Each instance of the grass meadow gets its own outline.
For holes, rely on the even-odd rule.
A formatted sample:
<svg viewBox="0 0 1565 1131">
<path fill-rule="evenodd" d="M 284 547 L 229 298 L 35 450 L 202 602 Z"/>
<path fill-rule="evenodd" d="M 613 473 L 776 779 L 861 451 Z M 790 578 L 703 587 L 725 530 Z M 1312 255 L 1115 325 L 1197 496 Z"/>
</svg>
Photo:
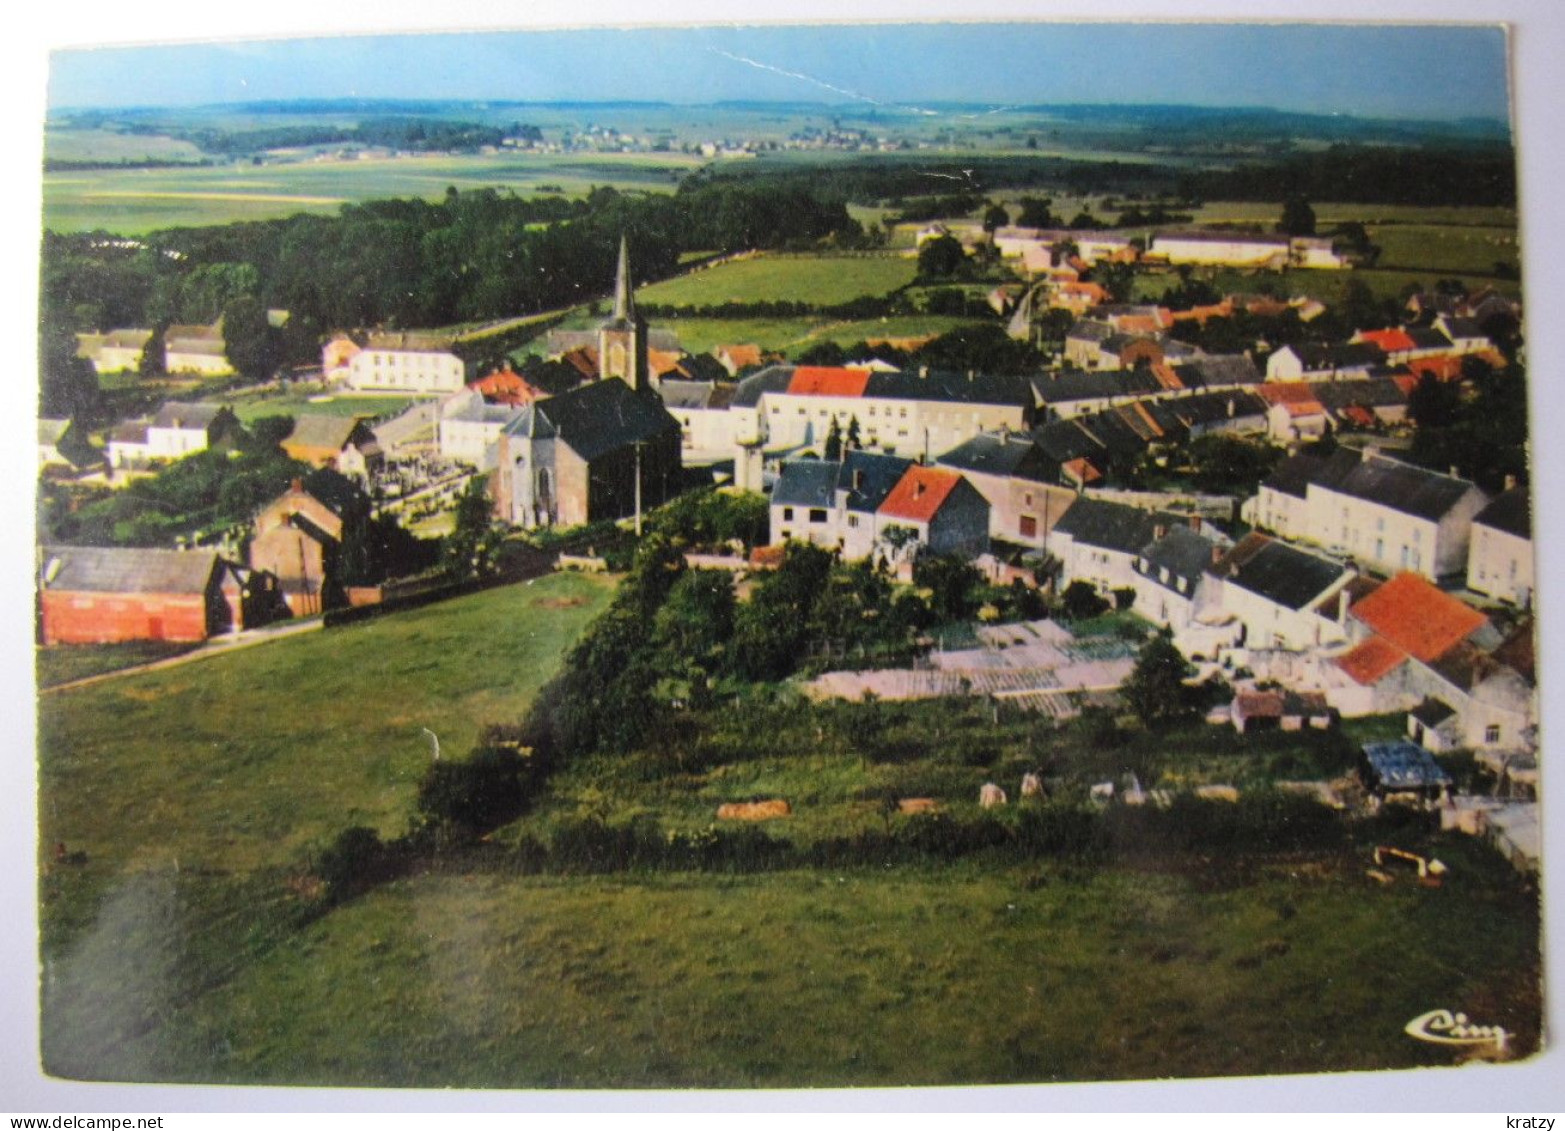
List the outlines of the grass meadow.
<svg viewBox="0 0 1565 1131">
<path fill-rule="evenodd" d="M 316 393 L 284 393 L 269 391 L 265 393 L 239 396 L 225 400 L 242 422 L 248 424 L 262 417 L 284 415 L 321 415 L 367 417 L 389 416 L 399 413 L 420 398 L 393 395 L 379 396 L 326 396 Z"/>
<path fill-rule="evenodd" d="M 641 288 L 636 295 L 640 303 L 681 307 L 717 306 L 722 304 L 779 301 L 802 302 L 820 306 L 834 306 L 860 297 L 884 295 L 912 282 L 917 273 L 917 261 L 896 255 L 850 257 L 766 255 L 726 263 Z"/>
<path fill-rule="evenodd" d="M 257 165 L 225 165 L 160 168 L 69 170 L 43 175 L 43 227 L 60 233 L 105 229 L 129 237 L 161 229 L 281 218 L 301 212 L 334 213 L 344 204 L 394 197 L 440 199 L 449 185 L 463 190 L 491 187 L 529 194 L 557 189 L 567 196 L 583 196 L 591 187 L 607 185 L 622 189 L 672 191 L 678 179 L 700 162 L 677 154 L 515 155 L 483 156 L 434 155 L 356 160 L 325 160 Z"/>
<path fill-rule="evenodd" d="M 1402 1025 L 1447 1001 L 1515 1030 L 1521 1050 L 1537 1043 L 1537 902 L 1496 855 L 1468 838 L 1439 835 L 1435 848 L 1453 870 L 1444 889 L 1372 885 L 1357 854 L 1343 850 L 1250 860 L 1211 855 L 1101 864 L 983 858 L 748 872 L 524 873 L 511 845 L 584 815 L 678 831 L 708 826 L 720 800 L 785 793 L 797 811 L 764 831 L 802 843 L 882 823 L 876 791 L 924 789 L 962 816 L 979 777 L 1007 777 L 1024 762 L 1124 760 L 1068 731 L 1051 740 L 1018 719 L 982 742 L 969 707 L 880 705 L 873 760 L 844 745 L 854 708 L 776 704 L 775 725 L 743 739 L 744 718 L 642 753 L 584 760 L 559 772 L 541 802 L 471 857 L 444 858 L 317 915 L 303 915 L 310 855 L 352 823 L 395 835 L 406 826 L 432 728 L 448 756 L 460 756 L 485 722 L 518 719 L 567 646 L 609 598 L 612 578 L 569 574 L 39 699 L 44 1062 L 51 1074 L 89 1079 L 461 1087 L 751 1087 L 1005 1083 L 1411 1067 L 1452 1063 L 1452 1055 L 1406 1039 Z M 1131 753 L 1186 777 L 1239 779 L 1256 754 L 1211 729 L 1136 738 Z"/>
</svg>

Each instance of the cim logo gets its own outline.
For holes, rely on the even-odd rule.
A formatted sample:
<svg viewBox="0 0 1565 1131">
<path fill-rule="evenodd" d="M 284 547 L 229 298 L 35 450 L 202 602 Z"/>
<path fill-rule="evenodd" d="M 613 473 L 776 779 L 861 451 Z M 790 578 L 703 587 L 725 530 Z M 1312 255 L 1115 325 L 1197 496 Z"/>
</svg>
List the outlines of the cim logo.
<svg viewBox="0 0 1565 1131">
<path fill-rule="evenodd" d="M 1413 1038 L 1428 1043 L 1451 1046 L 1479 1047 L 1491 1044 L 1496 1052 L 1504 1052 L 1510 1035 L 1502 1027 L 1473 1025 L 1465 1014 L 1442 1009 L 1428 1012 L 1409 1022 L 1404 1031 Z"/>
</svg>

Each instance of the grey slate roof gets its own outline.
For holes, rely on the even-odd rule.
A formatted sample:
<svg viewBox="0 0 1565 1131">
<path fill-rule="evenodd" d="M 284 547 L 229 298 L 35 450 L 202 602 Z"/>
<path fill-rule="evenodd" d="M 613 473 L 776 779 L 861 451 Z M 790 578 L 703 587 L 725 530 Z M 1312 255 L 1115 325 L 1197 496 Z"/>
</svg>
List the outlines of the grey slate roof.
<svg viewBox="0 0 1565 1131">
<path fill-rule="evenodd" d="M 64 437 L 71 427 L 71 419 L 38 418 L 38 444 L 43 445 L 56 445 Z"/>
<path fill-rule="evenodd" d="M 1503 492 L 1492 500 L 1474 519 L 1474 523 L 1527 539 L 1531 539 L 1530 500 L 1528 489 L 1524 487 L 1517 487 Z"/>
<path fill-rule="evenodd" d="M 505 430 L 509 435 L 558 436 L 583 459 L 589 461 L 631 444 L 648 441 L 667 431 L 679 432 L 679 425 L 653 393 L 635 393 L 619 378 L 609 378 L 526 406 Z"/>
<path fill-rule="evenodd" d="M 1372 775 L 1380 787 L 1391 790 L 1429 788 L 1436 788 L 1450 783 L 1451 779 L 1427 750 L 1405 740 L 1367 743 L 1363 748 Z"/>
<path fill-rule="evenodd" d="M 1149 371 L 1142 369 L 1130 369 L 1091 371 L 1069 368 L 1049 371 L 1028 378 L 1038 403 L 1052 405 L 1084 400 L 1144 395 L 1159 392 L 1162 387 Z"/>
<path fill-rule="evenodd" d="M 836 490 L 846 492 L 846 509 L 863 513 L 874 513 L 912 464 L 912 460 L 900 457 L 857 450 L 846 452 L 841 464 L 836 483 Z"/>
<path fill-rule="evenodd" d="M 833 506 L 840 468 L 840 464 L 819 460 L 798 460 L 784 462 L 771 496 L 771 506 L 785 505 L 824 508 Z"/>
<path fill-rule="evenodd" d="M 1293 611 L 1306 607 L 1348 571 L 1343 566 L 1263 536 L 1251 535 L 1226 555 L 1211 571 L 1246 590 Z"/>
<path fill-rule="evenodd" d="M 1325 464 L 1325 460 L 1317 456 L 1302 453 L 1282 459 L 1267 477 L 1261 481 L 1260 486 L 1301 499 L 1306 498 L 1308 486 Z"/>
<path fill-rule="evenodd" d="M 732 407 L 753 408 L 758 404 L 762 396 L 768 393 L 780 393 L 786 391 L 792 379 L 793 367 L 785 365 L 772 365 L 762 369 L 740 381 L 732 402 Z"/>
<path fill-rule="evenodd" d="M 659 391 L 667 408 L 702 409 L 709 407 L 715 387 L 715 382 L 672 379 L 665 378 L 660 382 Z"/>
<path fill-rule="evenodd" d="M 353 480 L 330 468 L 318 468 L 302 478 L 301 487 L 318 501 L 341 517 L 348 517 L 355 509 L 367 513 L 370 500 L 362 488 Z"/>
<path fill-rule="evenodd" d="M 1182 365 L 1178 372 L 1181 379 L 1188 385 L 1193 383 L 1205 386 L 1252 385 L 1262 383 L 1266 378 L 1248 355 L 1213 355 L 1193 359 Z M 1194 382 L 1186 375 L 1194 373 Z"/>
<path fill-rule="evenodd" d="M 1411 716 L 1423 725 L 1430 727 L 1436 727 L 1456 715 L 1455 709 L 1442 701 L 1431 697 L 1426 698 L 1410 711 Z"/>
<path fill-rule="evenodd" d="M 1453 345 L 1452 340 L 1433 327 L 1407 327 L 1404 331 L 1415 347 L 1419 349 L 1448 349 Z M 1475 323 L 1474 330 L 1478 336 L 1482 336 L 1482 332 L 1478 330 Z"/>
<path fill-rule="evenodd" d="M 361 426 L 360 418 L 319 414 L 303 414 L 294 418 L 294 429 L 287 439 L 289 443 L 312 447 L 342 449 Z"/>
<path fill-rule="evenodd" d="M 1189 583 L 1184 595 L 1192 593 L 1213 560 L 1213 551 L 1217 543 L 1184 525 L 1169 528 L 1163 538 L 1147 543 L 1140 552 L 1140 557 L 1147 567 L 1142 571 L 1148 579 L 1170 588 L 1175 588 L 1175 581 L 1182 577 Z M 1165 582 L 1158 573 L 1162 568 L 1169 571 L 1169 580 Z"/>
<path fill-rule="evenodd" d="M 1422 519 L 1438 521 L 1474 487 L 1470 482 L 1379 456 L 1372 456 L 1360 462 L 1335 483 L 1324 484 L 1334 491 L 1391 508 Z"/>
<path fill-rule="evenodd" d="M 218 552 L 211 550 L 178 550 L 89 546 L 81 547 L 45 547 L 41 553 L 40 584 L 45 589 L 68 592 L 203 594 L 219 564 Z"/>
<path fill-rule="evenodd" d="M 1092 343 L 1101 343 L 1117 334 L 1116 329 L 1108 322 L 1092 319 L 1080 319 L 1067 331 L 1066 341 L 1080 341 Z"/>
<path fill-rule="evenodd" d="M 1447 316 L 1444 323 L 1451 338 L 1486 338 L 1487 336 L 1477 321 L 1471 318 Z"/>
<path fill-rule="evenodd" d="M 1050 482 L 1054 477 L 1049 468 L 1049 462 L 1030 435 L 1023 433 L 982 433 L 940 456 L 936 462 L 940 465 L 963 471 L 999 476 L 1020 478 L 1040 482 Z"/>
<path fill-rule="evenodd" d="M 162 406 L 152 420 L 152 427 L 207 430 L 223 414 L 233 415 L 222 405 L 199 402 L 168 402 Z"/>
<path fill-rule="evenodd" d="M 1312 394 L 1326 409 L 1337 410 L 1355 405 L 1369 408 L 1402 405 L 1407 404 L 1407 396 L 1393 379 L 1383 377 L 1373 377 L 1367 380 L 1347 381 L 1318 381 L 1309 383 Z"/>
<path fill-rule="evenodd" d="M 1048 422 L 1033 429 L 1031 434 L 1040 449 L 1052 462 L 1063 464 L 1080 458 L 1101 455 L 1105 450 L 1103 444 L 1074 420 Z"/>
<path fill-rule="evenodd" d="M 1054 527 L 1056 533 L 1069 535 L 1076 543 L 1127 554 L 1137 554 L 1153 539 L 1156 527 L 1172 520 L 1132 506 L 1081 496 L 1070 505 Z"/>
<path fill-rule="evenodd" d="M 1035 404 L 1028 378 L 1016 375 L 931 371 L 924 375 L 912 372 L 897 371 L 893 372 L 871 372 L 862 396 L 872 398 L 1014 406 L 1030 410 Z"/>
</svg>

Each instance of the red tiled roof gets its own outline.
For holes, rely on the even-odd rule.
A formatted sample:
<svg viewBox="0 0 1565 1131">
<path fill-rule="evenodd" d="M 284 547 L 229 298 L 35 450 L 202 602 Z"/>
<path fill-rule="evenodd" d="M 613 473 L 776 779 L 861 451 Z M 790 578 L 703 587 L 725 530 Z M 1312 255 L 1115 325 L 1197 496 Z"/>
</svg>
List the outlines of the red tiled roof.
<svg viewBox="0 0 1565 1131">
<path fill-rule="evenodd" d="M 786 392 L 795 395 L 848 396 L 862 396 L 869 380 L 870 370 L 833 367 L 800 366 L 796 368 Z"/>
<path fill-rule="evenodd" d="M 674 351 L 667 351 L 648 348 L 648 367 L 651 373 L 660 377 L 664 376 L 678 368 L 683 357 L 682 353 Z"/>
<path fill-rule="evenodd" d="M 1418 377 L 1430 375 L 1441 381 L 1457 380 L 1461 375 L 1461 358 L 1449 355 L 1441 355 L 1411 359 L 1407 364 L 1410 371 Z"/>
<path fill-rule="evenodd" d="M 1286 382 L 1266 382 L 1256 386 L 1254 391 L 1270 404 L 1291 404 L 1308 402 L 1319 405 L 1314 393 L 1309 383 L 1305 382 L 1288 381 Z"/>
<path fill-rule="evenodd" d="M 1382 679 L 1407 659 L 1407 654 L 1388 641 L 1378 636 L 1371 636 L 1334 661 L 1348 676 L 1361 685 L 1370 686 Z"/>
<path fill-rule="evenodd" d="M 1102 478 L 1101 474 L 1090 461 L 1083 457 L 1064 462 L 1062 469 L 1076 482 L 1082 484 L 1093 482 Z"/>
<path fill-rule="evenodd" d="M 1341 410 L 1341 415 L 1360 426 L 1369 427 L 1374 425 L 1376 418 L 1372 411 L 1360 405 L 1350 405 Z"/>
<path fill-rule="evenodd" d="M 729 362 L 737 368 L 743 368 L 760 364 L 762 353 L 760 347 L 754 344 L 739 344 L 718 346 L 712 351 L 714 356 L 720 358 L 726 354 Z"/>
<path fill-rule="evenodd" d="M 586 379 L 593 380 L 598 377 L 599 361 L 596 348 L 589 346 L 582 346 L 562 354 L 560 360 L 572 366 Z"/>
<path fill-rule="evenodd" d="M 1369 343 L 1387 353 L 1412 350 L 1416 343 L 1401 329 L 1391 328 L 1381 330 L 1361 331 L 1358 336 L 1361 341 Z"/>
<path fill-rule="evenodd" d="M 1422 661 L 1434 661 L 1488 622 L 1483 614 L 1437 588 L 1422 576 L 1403 572 L 1351 607 L 1351 614 L 1381 637 Z"/>
<path fill-rule="evenodd" d="M 914 465 L 908 469 L 882 503 L 878 512 L 884 516 L 928 523 L 963 479 L 959 474 L 941 469 Z"/>
<path fill-rule="evenodd" d="M 1416 374 L 1408 373 L 1404 374 L 1393 374 L 1392 379 L 1404 395 L 1410 395 L 1418 384 L 1419 378 Z"/>
</svg>

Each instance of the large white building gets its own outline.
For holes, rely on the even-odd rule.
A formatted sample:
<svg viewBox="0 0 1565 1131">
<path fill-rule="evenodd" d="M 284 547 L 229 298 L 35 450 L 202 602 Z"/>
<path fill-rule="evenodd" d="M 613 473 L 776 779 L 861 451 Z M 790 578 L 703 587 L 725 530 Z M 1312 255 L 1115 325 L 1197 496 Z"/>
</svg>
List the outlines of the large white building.
<svg viewBox="0 0 1565 1131">
<path fill-rule="evenodd" d="M 1245 520 L 1287 538 L 1311 542 L 1380 574 L 1412 571 L 1433 580 L 1467 572 L 1471 523 L 1487 501 L 1482 491 L 1469 481 L 1387 458 L 1371 447 L 1361 453 L 1342 448 L 1325 459 L 1304 454 L 1285 460 L 1261 486 L 1258 495 L 1244 505 Z"/>
<path fill-rule="evenodd" d="M 466 365 L 452 350 L 450 338 L 410 333 L 371 334 L 365 345 L 348 359 L 346 367 L 346 384 L 353 391 L 426 395 L 450 394 L 462 391 L 466 383 Z"/>
</svg>

